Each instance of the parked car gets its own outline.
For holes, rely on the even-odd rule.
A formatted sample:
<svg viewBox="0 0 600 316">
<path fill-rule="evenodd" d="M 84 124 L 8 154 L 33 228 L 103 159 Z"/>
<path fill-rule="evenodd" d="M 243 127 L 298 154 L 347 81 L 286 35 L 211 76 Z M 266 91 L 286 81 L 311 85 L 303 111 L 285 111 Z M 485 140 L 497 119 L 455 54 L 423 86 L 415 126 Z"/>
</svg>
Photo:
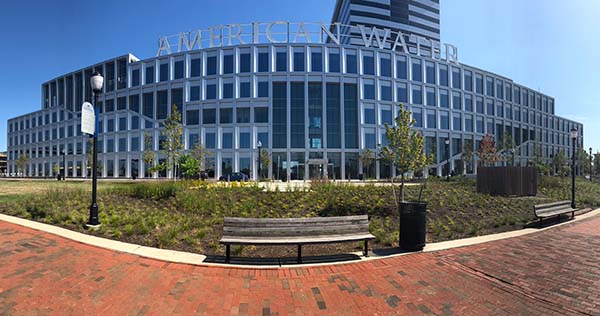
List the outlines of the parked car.
<svg viewBox="0 0 600 316">
<path fill-rule="evenodd" d="M 237 181 L 239 182 L 244 181 L 244 182 L 248 181 L 249 177 L 245 174 L 240 172 L 234 172 L 232 173 L 227 175 L 223 175 L 219 177 L 219 181 Z"/>
</svg>

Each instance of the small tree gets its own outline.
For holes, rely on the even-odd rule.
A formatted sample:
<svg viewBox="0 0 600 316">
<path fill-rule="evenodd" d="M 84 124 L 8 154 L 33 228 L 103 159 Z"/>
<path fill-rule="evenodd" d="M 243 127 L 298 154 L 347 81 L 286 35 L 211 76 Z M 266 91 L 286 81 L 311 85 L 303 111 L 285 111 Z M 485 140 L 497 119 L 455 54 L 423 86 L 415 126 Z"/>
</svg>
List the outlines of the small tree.
<svg viewBox="0 0 600 316">
<path fill-rule="evenodd" d="M 17 167 L 19 172 L 21 173 L 25 173 L 25 168 L 27 165 L 29 161 L 29 159 L 27 155 L 23 153 L 18 158 L 16 162 Z"/>
<path fill-rule="evenodd" d="M 201 174 L 205 169 L 205 159 L 213 154 L 205 148 L 204 145 L 198 142 L 199 143 L 196 143 L 191 153 L 191 156 L 197 160 L 199 162 L 198 167 L 198 175 L 201 176 Z"/>
<path fill-rule="evenodd" d="M 503 138 L 502 139 L 502 144 L 501 148 L 503 152 L 503 156 L 506 166 L 508 163 L 509 159 L 512 159 L 511 154 L 513 154 L 515 147 L 516 146 L 513 138 L 510 132 L 506 131 Z M 511 165 L 513 165 L 515 161 L 511 161 Z"/>
<path fill-rule="evenodd" d="M 359 160 L 361 163 L 364 171 L 366 165 L 366 175 L 362 179 L 366 179 L 369 174 L 371 164 L 375 161 L 376 158 L 374 152 L 367 148 L 362 152 L 361 152 L 359 156 Z"/>
<path fill-rule="evenodd" d="M 173 104 L 171 114 L 162 122 L 163 128 L 160 135 L 164 138 L 161 142 L 162 152 L 165 156 L 165 164 L 166 170 L 176 172 L 176 164 L 183 150 L 183 145 L 182 141 L 183 129 L 182 118 L 180 113 L 177 108 L 176 104 Z M 175 174 L 173 174 L 173 178 L 175 179 Z"/>
<path fill-rule="evenodd" d="M 194 157 L 188 154 L 185 154 L 179 158 L 179 165 L 181 169 L 182 174 L 185 179 L 190 179 L 199 177 L 201 171 L 200 166 L 200 162 Z"/>
<path fill-rule="evenodd" d="M 259 178 L 265 178 L 261 176 L 264 174 L 265 170 L 269 170 L 268 169 L 271 164 L 271 157 L 269 153 L 266 149 L 262 148 L 261 149 L 260 156 L 261 160 L 261 164 L 260 169 L 261 169 L 261 173 L 259 176 Z"/>
<path fill-rule="evenodd" d="M 424 151 L 424 139 L 422 134 L 413 129 L 415 122 L 411 112 L 404 108 L 404 104 L 400 104 L 398 115 L 395 119 L 396 126 L 390 126 L 385 123 L 386 135 L 389 144 L 382 148 L 381 158 L 390 162 L 399 170 L 401 177 L 400 197 L 403 203 L 405 200 L 404 191 L 405 173 L 422 169 L 427 165 L 428 161 Z M 391 179 L 394 198 L 397 207 L 398 205 L 398 199 L 394 190 L 393 177 Z"/>
<path fill-rule="evenodd" d="M 595 179 L 600 176 L 600 153 L 595 153 L 594 156 L 593 164 L 594 164 L 593 168 L 594 172 L 593 173 L 596 177 Z"/>
<path fill-rule="evenodd" d="M 472 164 L 474 156 L 473 144 L 473 140 L 469 139 L 465 140 L 465 141 L 463 145 L 463 149 L 462 158 L 464 166 L 465 173 L 467 173 L 468 167 L 472 166 Z"/>
<path fill-rule="evenodd" d="M 486 166 L 492 165 L 498 161 L 499 161 L 499 158 L 494 137 L 490 134 L 486 134 L 480 142 L 478 153 L 479 158 L 482 164 Z"/>
<path fill-rule="evenodd" d="M 567 175 L 568 173 L 567 158 L 565 153 L 561 150 L 559 150 L 553 158 L 552 161 L 552 168 L 555 174 L 562 177 Z"/>
<path fill-rule="evenodd" d="M 57 175 L 59 171 L 59 165 L 56 163 L 55 162 L 52 168 L 54 176 L 55 175 Z"/>
<path fill-rule="evenodd" d="M 543 158 L 542 155 L 542 149 L 540 144 L 538 143 L 537 142 L 534 146 L 534 154 L 532 163 L 533 165 L 536 169 L 539 174 L 548 174 L 550 171 L 550 167 Z"/>
<path fill-rule="evenodd" d="M 147 167 L 149 172 L 153 172 L 156 158 L 156 155 L 154 151 L 153 140 L 152 136 L 148 133 L 144 133 L 144 150 L 142 156 L 142 158 L 146 167 Z"/>
</svg>

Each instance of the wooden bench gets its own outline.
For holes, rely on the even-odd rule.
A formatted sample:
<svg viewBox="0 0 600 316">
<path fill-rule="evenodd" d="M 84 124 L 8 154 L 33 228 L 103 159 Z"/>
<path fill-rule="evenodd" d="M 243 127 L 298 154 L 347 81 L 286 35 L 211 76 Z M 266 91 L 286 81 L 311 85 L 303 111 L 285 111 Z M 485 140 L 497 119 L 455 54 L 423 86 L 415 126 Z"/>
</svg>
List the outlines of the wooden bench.
<svg viewBox="0 0 600 316">
<path fill-rule="evenodd" d="M 364 241 L 364 255 L 368 257 L 368 240 L 376 238 L 369 231 L 368 215 L 359 215 L 357 216 L 323 217 L 307 218 L 283 218 L 279 219 L 267 218 L 242 218 L 226 217 L 224 221 L 223 236 L 219 243 L 226 245 L 226 262 L 230 262 L 230 245 L 298 245 L 297 259 L 298 263 L 302 263 L 301 252 L 302 245 L 309 244 L 319 244 L 339 242 Z"/>
<path fill-rule="evenodd" d="M 534 212 L 536 217 L 540 220 L 543 218 L 554 216 L 557 216 L 562 214 L 571 213 L 571 216 L 574 217 L 574 213 L 577 209 L 571 208 L 571 201 L 559 201 L 559 202 L 537 205 L 534 206 Z"/>
</svg>

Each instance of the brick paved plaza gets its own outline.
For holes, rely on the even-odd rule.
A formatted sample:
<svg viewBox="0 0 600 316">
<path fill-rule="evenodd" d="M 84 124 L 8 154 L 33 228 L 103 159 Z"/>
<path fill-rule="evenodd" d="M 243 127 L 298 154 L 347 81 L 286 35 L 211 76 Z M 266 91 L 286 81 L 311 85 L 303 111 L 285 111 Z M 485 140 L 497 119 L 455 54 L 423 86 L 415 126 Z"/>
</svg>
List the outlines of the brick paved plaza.
<svg viewBox="0 0 600 316">
<path fill-rule="evenodd" d="M 524 236 L 437 252 L 413 254 L 368 261 L 312 267 L 267 269 L 175 264 L 97 248 L 43 232 L 0 221 L 0 315 L 350 315 L 600 315 L 600 214 L 590 218 Z"/>
</svg>

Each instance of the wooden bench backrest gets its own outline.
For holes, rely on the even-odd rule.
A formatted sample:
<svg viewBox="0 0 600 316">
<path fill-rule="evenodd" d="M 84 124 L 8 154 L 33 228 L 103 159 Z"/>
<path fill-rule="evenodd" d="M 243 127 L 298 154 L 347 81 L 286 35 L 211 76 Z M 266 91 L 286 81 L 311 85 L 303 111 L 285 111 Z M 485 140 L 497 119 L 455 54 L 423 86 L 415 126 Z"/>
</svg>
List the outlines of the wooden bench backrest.
<svg viewBox="0 0 600 316">
<path fill-rule="evenodd" d="M 369 233 L 368 215 L 358 215 L 356 216 L 322 217 L 306 218 L 244 218 L 226 217 L 224 221 L 223 236 L 234 237 L 289 237 L 346 235 L 366 233 Z"/>
<path fill-rule="evenodd" d="M 534 207 L 535 212 L 542 211 L 549 209 L 551 209 L 570 208 L 571 204 L 571 201 L 561 201 L 557 202 L 550 203 L 538 205 L 536 205 Z"/>
</svg>

